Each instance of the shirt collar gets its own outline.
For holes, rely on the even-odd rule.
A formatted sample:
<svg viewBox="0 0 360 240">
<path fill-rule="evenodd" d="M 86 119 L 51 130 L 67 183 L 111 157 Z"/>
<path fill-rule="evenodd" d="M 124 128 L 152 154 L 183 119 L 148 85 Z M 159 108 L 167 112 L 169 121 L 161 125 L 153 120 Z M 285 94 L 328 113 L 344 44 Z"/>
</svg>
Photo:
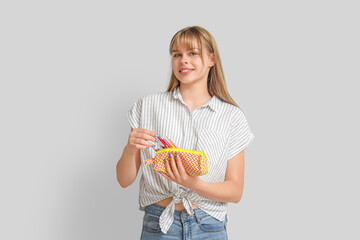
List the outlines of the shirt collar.
<svg viewBox="0 0 360 240">
<path fill-rule="evenodd" d="M 203 107 L 209 106 L 213 111 L 217 111 L 219 102 L 221 100 L 216 96 L 214 95 L 207 103 L 202 106 Z M 174 99 L 179 99 L 182 103 L 186 105 L 183 100 L 181 94 L 179 90 L 179 86 L 178 86 L 173 90 L 173 94 L 172 94 Z"/>
</svg>

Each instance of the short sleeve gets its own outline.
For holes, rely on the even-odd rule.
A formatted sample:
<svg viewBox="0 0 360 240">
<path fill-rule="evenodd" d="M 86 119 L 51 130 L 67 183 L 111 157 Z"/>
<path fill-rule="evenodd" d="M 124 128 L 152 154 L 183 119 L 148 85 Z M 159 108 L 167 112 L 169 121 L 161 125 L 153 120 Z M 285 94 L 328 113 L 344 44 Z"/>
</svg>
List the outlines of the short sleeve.
<svg viewBox="0 0 360 240">
<path fill-rule="evenodd" d="M 233 115 L 232 114 L 230 131 L 228 143 L 228 149 L 227 160 L 231 159 L 233 157 L 245 149 L 251 142 L 254 138 L 254 134 L 252 132 L 250 128 L 247 120 L 242 110 L 240 109 L 236 109 L 235 113 Z"/>
<path fill-rule="evenodd" d="M 141 113 L 142 107 L 143 98 L 137 100 L 130 110 L 129 110 L 127 114 L 127 118 L 129 123 L 132 128 L 140 128 Z"/>
</svg>

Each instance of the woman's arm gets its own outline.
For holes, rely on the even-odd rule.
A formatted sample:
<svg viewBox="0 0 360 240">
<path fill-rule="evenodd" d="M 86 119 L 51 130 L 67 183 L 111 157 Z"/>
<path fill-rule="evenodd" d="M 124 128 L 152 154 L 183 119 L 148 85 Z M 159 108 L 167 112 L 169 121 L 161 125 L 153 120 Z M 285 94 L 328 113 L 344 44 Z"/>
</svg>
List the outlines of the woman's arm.
<svg viewBox="0 0 360 240">
<path fill-rule="evenodd" d="M 241 199 L 243 191 L 244 181 L 244 150 L 232 158 L 228 160 L 225 178 L 224 182 L 216 183 L 212 183 L 206 182 L 201 180 L 197 182 L 190 188 L 201 195 L 213 200 L 223 202 L 231 202 L 238 203 Z"/>
<path fill-rule="evenodd" d="M 126 145 L 123 151 L 123 153 L 121 157 L 116 166 L 117 178 L 118 181 L 121 186 L 121 187 L 125 188 L 132 184 L 136 178 L 138 171 L 140 167 L 140 150 L 135 150 L 135 152 L 130 149 L 128 144 Z"/>
<path fill-rule="evenodd" d="M 164 177 L 168 179 L 176 182 L 194 191 L 203 196 L 215 201 L 224 202 L 232 202 L 236 203 L 239 202 L 242 196 L 244 183 L 244 150 L 235 156 L 228 160 L 225 178 L 224 182 L 214 183 L 206 182 L 202 180 L 196 176 L 190 176 L 186 173 L 184 168 L 179 157 L 172 156 L 170 163 L 165 163 L 168 175 L 161 173 Z"/>
<path fill-rule="evenodd" d="M 140 165 L 140 149 L 146 149 L 146 147 L 150 147 L 153 145 L 148 141 L 155 141 L 155 132 L 145 129 L 136 128 L 134 129 L 132 128 L 130 133 L 128 142 L 124 149 L 121 157 L 116 166 L 117 179 L 121 187 L 125 188 L 132 184 L 136 178 Z"/>
</svg>

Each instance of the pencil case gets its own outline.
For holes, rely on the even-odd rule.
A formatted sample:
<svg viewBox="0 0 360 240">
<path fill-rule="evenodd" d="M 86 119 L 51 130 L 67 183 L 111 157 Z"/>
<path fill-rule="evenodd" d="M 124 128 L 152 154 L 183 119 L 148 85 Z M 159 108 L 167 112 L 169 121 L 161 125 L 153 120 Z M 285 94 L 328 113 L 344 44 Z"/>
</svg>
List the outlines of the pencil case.
<svg viewBox="0 0 360 240">
<path fill-rule="evenodd" d="M 208 165 L 208 161 L 205 151 L 199 151 L 191 150 L 176 148 L 165 148 L 157 151 L 155 157 L 145 161 L 145 165 L 154 164 L 154 170 L 157 171 L 167 173 L 165 165 L 165 159 L 170 163 L 170 158 L 169 154 L 170 152 L 175 160 L 175 152 L 177 152 L 188 175 L 193 176 L 200 176 L 208 173 L 209 169 Z"/>
</svg>

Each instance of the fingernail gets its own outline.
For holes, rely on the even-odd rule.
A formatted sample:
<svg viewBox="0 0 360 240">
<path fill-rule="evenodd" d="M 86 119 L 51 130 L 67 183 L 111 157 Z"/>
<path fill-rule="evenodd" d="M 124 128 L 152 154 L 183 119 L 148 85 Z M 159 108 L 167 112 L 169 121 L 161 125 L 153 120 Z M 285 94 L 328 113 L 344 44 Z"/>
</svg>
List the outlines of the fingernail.
<svg viewBox="0 0 360 240">
<path fill-rule="evenodd" d="M 178 157 L 178 152 L 176 152 L 176 157 Z"/>
<path fill-rule="evenodd" d="M 147 149 L 149 149 L 148 145 L 146 148 Z"/>
<path fill-rule="evenodd" d="M 169 153 L 170 159 L 172 157 L 171 153 Z"/>
<path fill-rule="evenodd" d="M 157 138 L 154 140 L 157 142 L 159 142 L 159 139 Z"/>
<path fill-rule="evenodd" d="M 155 147 L 154 143 L 152 146 L 153 147 Z"/>
<path fill-rule="evenodd" d="M 155 133 L 155 136 L 157 137 L 161 136 L 159 134 Z"/>
<path fill-rule="evenodd" d="M 166 160 L 165 158 L 165 162 L 166 164 Z"/>
</svg>

